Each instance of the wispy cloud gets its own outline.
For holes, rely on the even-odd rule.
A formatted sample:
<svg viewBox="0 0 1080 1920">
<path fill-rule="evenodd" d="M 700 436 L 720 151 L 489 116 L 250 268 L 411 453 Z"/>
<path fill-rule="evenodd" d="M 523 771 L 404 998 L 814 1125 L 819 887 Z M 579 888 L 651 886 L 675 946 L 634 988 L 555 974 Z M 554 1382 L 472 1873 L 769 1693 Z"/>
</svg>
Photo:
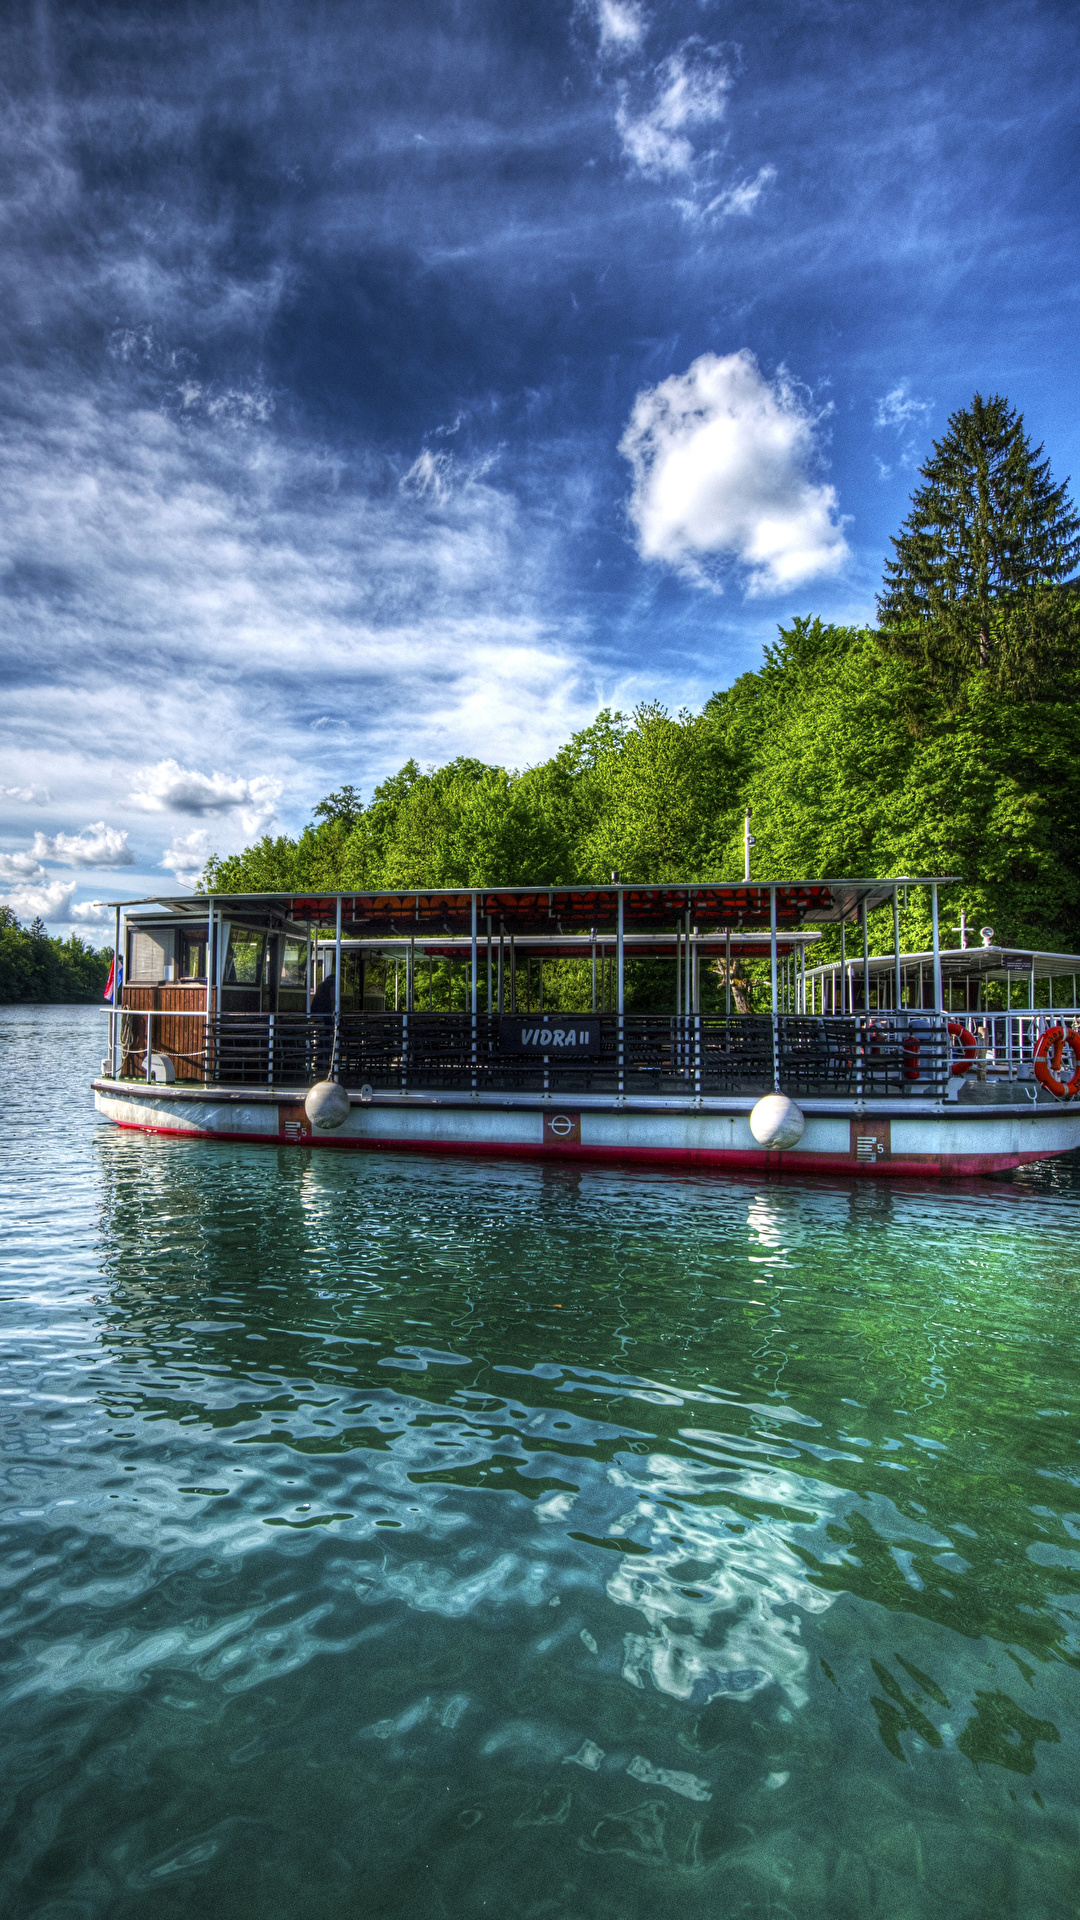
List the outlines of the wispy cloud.
<svg viewBox="0 0 1080 1920">
<path fill-rule="evenodd" d="M 699 137 L 717 127 L 723 118 L 732 81 L 730 72 L 718 48 L 710 47 L 697 38 L 690 38 L 659 64 L 644 83 L 621 82 L 616 120 L 626 156 L 641 173 L 654 180 L 687 179 L 700 164 Z"/>
<path fill-rule="evenodd" d="M 814 477 L 818 420 L 803 393 L 782 369 L 771 382 L 762 373 L 753 355 L 746 350 L 726 356 L 702 355 L 683 375 L 674 375 L 639 394 L 620 446 L 632 467 L 634 483 L 630 509 L 642 558 L 663 562 L 700 583 L 719 587 L 718 567 L 737 565 L 750 596 L 771 594 L 839 570 L 849 557 L 834 487 Z"/>
<path fill-rule="evenodd" d="M 776 177 L 777 171 L 771 164 L 760 168 L 752 179 L 743 180 L 725 189 L 710 202 L 705 209 L 706 214 L 716 213 L 738 216 L 750 216 L 764 191 Z"/>
<path fill-rule="evenodd" d="M 895 437 L 898 463 L 902 469 L 910 470 L 917 464 L 919 441 L 933 408 L 932 402 L 919 399 L 912 394 L 909 381 L 904 379 L 877 400 L 874 415 L 874 428 L 891 432 Z M 880 478 L 886 480 L 892 476 L 893 464 L 875 456 Z"/>
<path fill-rule="evenodd" d="M 400 481 L 400 489 L 404 494 L 412 493 L 418 497 L 432 500 L 437 505 L 444 505 L 450 497 L 453 456 L 424 449 Z"/>
<path fill-rule="evenodd" d="M 694 222 L 750 215 L 777 172 L 772 163 L 760 167 L 752 178 L 722 179 L 726 166 L 723 130 L 739 55 L 692 33 L 664 54 L 657 46 L 651 59 L 646 52 L 646 40 L 656 40 L 662 26 L 631 0 L 584 0 L 577 13 L 587 21 L 595 38 L 596 85 L 612 102 L 616 129 L 630 176 L 667 189 L 683 216 Z"/>
<path fill-rule="evenodd" d="M 648 28 L 648 17 L 644 7 L 635 0 L 585 0 L 579 9 L 591 22 L 596 30 L 601 55 L 622 58 L 638 50 L 645 38 Z"/>
</svg>

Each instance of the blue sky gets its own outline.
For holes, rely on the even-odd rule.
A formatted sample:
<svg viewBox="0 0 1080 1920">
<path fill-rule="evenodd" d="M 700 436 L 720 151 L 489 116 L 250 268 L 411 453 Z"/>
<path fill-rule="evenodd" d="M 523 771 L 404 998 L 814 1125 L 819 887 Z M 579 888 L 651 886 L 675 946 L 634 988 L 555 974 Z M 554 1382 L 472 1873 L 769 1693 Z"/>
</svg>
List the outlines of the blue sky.
<svg viewBox="0 0 1080 1920">
<path fill-rule="evenodd" d="M 410 756 L 429 764 L 462 752 L 520 767 L 542 757 L 604 704 L 696 705 L 759 659 L 761 646 L 792 613 L 871 619 L 883 558 L 932 439 L 975 390 L 1006 392 L 1061 477 L 1080 469 L 1077 385 L 1079 9 L 1070 4 L 843 4 L 841 0 L 636 4 L 634 0 L 405 0 L 313 6 L 46 4 L 5 13 L 0 514 L 4 694 L 0 715 L 0 893 L 22 914 L 95 934 L 101 899 L 189 882 L 207 854 L 303 821 L 320 795 L 348 780 L 364 792 Z"/>
</svg>

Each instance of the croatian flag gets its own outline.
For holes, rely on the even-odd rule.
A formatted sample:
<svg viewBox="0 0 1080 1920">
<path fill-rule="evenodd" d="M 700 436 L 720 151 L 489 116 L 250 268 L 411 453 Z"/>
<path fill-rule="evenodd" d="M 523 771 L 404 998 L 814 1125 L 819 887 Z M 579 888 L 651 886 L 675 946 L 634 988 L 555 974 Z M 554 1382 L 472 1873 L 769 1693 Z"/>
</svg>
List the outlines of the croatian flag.
<svg viewBox="0 0 1080 1920">
<path fill-rule="evenodd" d="M 117 999 L 119 995 L 123 979 L 123 962 L 114 954 L 103 996 L 104 1000 L 111 1001 L 113 997 L 114 983 L 114 974 Z"/>
</svg>

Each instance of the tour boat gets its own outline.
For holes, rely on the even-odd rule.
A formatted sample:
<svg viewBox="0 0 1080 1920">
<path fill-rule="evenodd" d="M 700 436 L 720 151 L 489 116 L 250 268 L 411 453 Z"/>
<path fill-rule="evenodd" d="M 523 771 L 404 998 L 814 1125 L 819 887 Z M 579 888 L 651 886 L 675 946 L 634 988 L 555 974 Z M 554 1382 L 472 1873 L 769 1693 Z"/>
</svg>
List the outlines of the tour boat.
<svg viewBox="0 0 1080 1920">
<path fill-rule="evenodd" d="M 938 896 L 949 877 L 646 885 L 503 887 L 187 896 L 117 903 L 107 1053 L 93 1088 L 98 1111 L 114 1124 L 147 1132 L 312 1148 L 398 1150 L 698 1168 L 949 1177 L 991 1174 L 1080 1148 L 1080 1045 L 1075 1006 L 1079 958 L 996 947 L 940 946 Z M 900 902 L 915 888 L 929 889 L 933 938 L 927 954 L 900 953 Z M 869 954 L 867 914 L 892 907 L 892 953 Z M 814 948 L 827 926 L 840 927 L 841 959 L 816 966 Z M 1028 1006 L 1012 1007 L 1016 975 L 1027 983 Z M 1036 1006 L 1036 980 L 1049 980 L 1046 1007 Z M 751 1012 L 750 979 L 769 1007 Z"/>
</svg>

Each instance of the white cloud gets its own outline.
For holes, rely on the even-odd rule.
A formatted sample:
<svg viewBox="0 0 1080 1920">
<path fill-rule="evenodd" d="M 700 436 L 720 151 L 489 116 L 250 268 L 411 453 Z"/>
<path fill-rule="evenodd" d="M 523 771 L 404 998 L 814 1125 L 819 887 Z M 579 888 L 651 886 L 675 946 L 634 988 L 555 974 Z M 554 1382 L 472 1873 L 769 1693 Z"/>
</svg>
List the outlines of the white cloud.
<svg viewBox="0 0 1080 1920">
<path fill-rule="evenodd" d="M 747 592 L 752 596 L 778 592 L 840 569 L 850 555 L 838 517 L 836 489 L 813 478 L 815 417 L 798 388 L 782 370 L 771 383 L 761 372 L 753 355 L 745 350 L 725 356 L 705 353 L 686 371 L 639 393 L 619 448 L 632 466 L 634 484 L 630 507 L 641 557 L 670 565 L 702 584 L 717 585 L 714 562 L 733 562 L 745 570 Z"/>
<path fill-rule="evenodd" d="M 50 798 L 48 790 L 39 786 L 31 784 L 23 786 L 0 786 L 0 799 L 8 799 L 27 804 L 47 802 Z"/>
<path fill-rule="evenodd" d="M 449 499 L 451 490 L 449 478 L 453 463 L 451 455 L 432 452 L 426 448 L 402 478 L 400 485 L 402 492 L 414 494 L 422 498 L 430 498 L 436 505 L 442 505 Z"/>
<path fill-rule="evenodd" d="M 113 909 L 104 901 L 86 901 L 72 904 L 70 911 L 71 921 L 84 925 L 95 926 L 113 922 Z"/>
<path fill-rule="evenodd" d="M 623 57 L 637 49 L 643 41 L 648 28 L 648 20 L 643 7 L 634 0 L 592 0 L 588 8 L 598 33 L 601 53 L 606 56 Z"/>
<path fill-rule="evenodd" d="M 731 77 L 716 48 L 708 47 L 691 38 L 657 67 L 652 77 L 652 97 L 648 104 L 636 104 L 636 89 L 623 83 L 616 119 L 626 156 L 648 178 L 662 179 L 689 175 L 698 156 L 694 137 L 700 129 L 716 126 L 724 115 Z"/>
<path fill-rule="evenodd" d="M 309 443 L 282 442 L 273 426 L 238 432 L 204 420 L 183 428 L 163 412 L 112 412 L 91 395 L 76 400 L 54 395 L 51 407 L 10 433 L 0 455 L 0 548 L 57 573 L 58 590 L 0 603 L 1 643 L 17 666 L 0 713 L 0 747 L 12 782 L 46 781 L 70 811 L 107 794 L 114 810 L 136 785 L 140 810 L 247 819 L 261 832 L 287 790 L 290 814 L 353 774 L 333 739 L 311 725 L 322 714 L 362 728 L 366 778 L 381 778 L 410 753 L 424 761 L 464 751 L 520 765 L 546 754 L 611 696 L 581 646 L 584 624 L 560 606 L 552 555 L 576 509 L 576 495 L 562 493 L 559 513 L 528 511 L 477 462 L 457 462 L 443 502 L 369 481 L 361 461 L 354 470 Z"/>
<path fill-rule="evenodd" d="M 904 380 L 877 401 L 874 425 L 879 428 L 893 428 L 905 430 L 928 416 L 932 409 L 932 403 L 916 399 L 910 392 L 909 381 Z"/>
<path fill-rule="evenodd" d="M 236 812 L 243 831 L 250 834 L 261 833 L 273 817 L 282 789 L 282 782 L 269 776 L 246 778 L 224 776 L 216 771 L 210 775 L 184 768 L 174 759 L 167 759 L 140 770 L 136 776 L 139 784 L 130 796 L 132 803 L 150 811 L 172 811 L 193 814 Z"/>
<path fill-rule="evenodd" d="M 874 422 L 875 428 L 893 431 L 897 437 L 899 466 L 910 471 L 917 463 L 917 432 L 932 412 L 932 402 L 917 399 L 911 392 L 909 380 L 904 379 L 877 401 Z M 875 455 L 879 477 L 883 482 L 891 478 L 894 469 L 891 464 Z"/>
<path fill-rule="evenodd" d="M 0 883 L 10 881 L 33 881 L 42 880 L 47 877 L 44 869 L 33 852 L 0 853 Z"/>
<path fill-rule="evenodd" d="M 160 863 L 161 867 L 173 873 L 182 885 L 194 886 L 200 877 L 212 850 L 210 833 L 204 828 L 198 828 L 185 835 L 175 835 L 172 844 L 166 851 Z"/>
<path fill-rule="evenodd" d="M 31 852 L 36 860 L 74 867 L 116 868 L 134 864 L 134 855 L 127 845 L 128 832 L 106 826 L 104 821 L 97 821 L 74 835 L 60 832 L 50 837 L 39 831 L 34 836 Z"/>
<path fill-rule="evenodd" d="M 70 918 L 70 905 L 77 883 L 43 879 L 42 884 L 16 887 L 4 895 L 5 902 L 12 908 L 19 920 L 25 923 L 39 917 L 45 922 L 66 923 Z"/>
<path fill-rule="evenodd" d="M 706 214 L 718 213 L 729 216 L 747 216 L 752 212 L 765 188 L 776 178 L 776 169 L 770 165 L 761 167 L 753 180 L 745 180 L 717 195 L 705 209 Z"/>
</svg>

